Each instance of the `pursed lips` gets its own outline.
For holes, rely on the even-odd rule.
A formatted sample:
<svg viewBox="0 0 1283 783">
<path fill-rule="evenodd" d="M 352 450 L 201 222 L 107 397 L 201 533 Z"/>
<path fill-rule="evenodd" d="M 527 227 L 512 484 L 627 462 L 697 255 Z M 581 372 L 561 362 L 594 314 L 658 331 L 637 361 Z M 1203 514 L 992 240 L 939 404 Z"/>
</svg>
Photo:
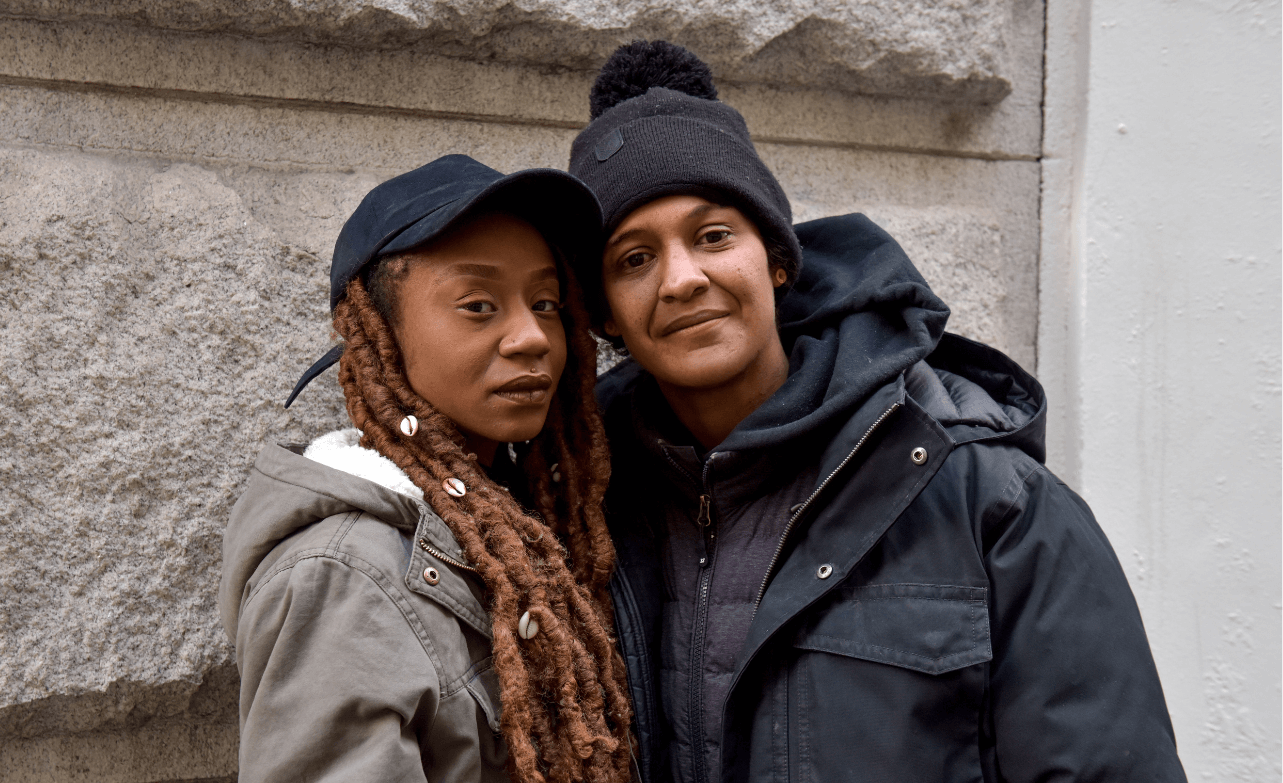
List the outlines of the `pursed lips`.
<svg viewBox="0 0 1283 783">
<path fill-rule="evenodd" d="M 703 324 L 727 316 L 729 312 L 718 310 L 703 310 L 676 318 L 664 326 L 660 333 L 660 337 L 666 337 L 682 330 Z"/>
</svg>

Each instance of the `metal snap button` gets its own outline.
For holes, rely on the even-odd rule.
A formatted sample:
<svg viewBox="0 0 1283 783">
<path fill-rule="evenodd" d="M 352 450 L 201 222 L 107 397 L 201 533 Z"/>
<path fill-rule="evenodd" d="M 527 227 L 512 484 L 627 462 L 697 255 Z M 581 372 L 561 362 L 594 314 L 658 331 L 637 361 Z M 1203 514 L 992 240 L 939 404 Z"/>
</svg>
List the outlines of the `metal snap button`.
<svg viewBox="0 0 1283 783">
<path fill-rule="evenodd" d="M 924 447 L 916 447 L 911 452 L 910 457 L 912 462 L 916 465 L 922 465 L 926 463 L 928 458 L 928 454 Z"/>
<path fill-rule="evenodd" d="M 826 579 L 830 577 L 833 571 L 833 566 L 830 564 L 822 564 L 817 570 L 817 577 L 820 579 Z"/>
<path fill-rule="evenodd" d="M 423 575 L 424 581 L 431 585 L 435 585 L 439 583 L 440 579 L 440 573 L 435 567 L 429 567 L 424 570 Z"/>
</svg>

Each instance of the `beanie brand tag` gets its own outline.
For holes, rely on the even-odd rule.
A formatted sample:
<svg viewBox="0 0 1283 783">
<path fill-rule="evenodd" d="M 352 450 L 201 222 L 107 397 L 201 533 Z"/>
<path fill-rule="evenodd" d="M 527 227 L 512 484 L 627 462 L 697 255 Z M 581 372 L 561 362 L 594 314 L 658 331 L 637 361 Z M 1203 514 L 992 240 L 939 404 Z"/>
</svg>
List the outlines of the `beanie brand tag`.
<svg viewBox="0 0 1283 783">
<path fill-rule="evenodd" d="M 624 140 L 620 129 L 616 128 L 601 140 L 595 147 L 595 153 L 596 157 L 599 162 L 605 162 L 620 150 L 624 144 Z"/>
</svg>

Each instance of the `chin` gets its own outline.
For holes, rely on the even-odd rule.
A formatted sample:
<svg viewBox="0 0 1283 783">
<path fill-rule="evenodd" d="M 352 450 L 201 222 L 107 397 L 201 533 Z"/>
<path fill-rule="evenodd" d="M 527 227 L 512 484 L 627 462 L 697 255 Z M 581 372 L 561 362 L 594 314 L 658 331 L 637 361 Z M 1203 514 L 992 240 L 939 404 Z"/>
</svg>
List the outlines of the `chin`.
<svg viewBox="0 0 1283 783">
<path fill-rule="evenodd" d="M 744 373 L 747 364 L 728 357 L 709 361 L 701 361 L 692 356 L 693 361 L 686 361 L 673 366 L 660 368 L 654 374 L 656 378 L 670 385 L 685 388 L 715 388 L 730 383 Z"/>
<path fill-rule="evenodd" d="M 547 408 L 544 411 L 501 422 L 494 422 L 487 433 L 482 433 L 484 437 L 497 442 L 523 442 L 533 439 L 543 430 L 547 417 Z"/>
</svg>

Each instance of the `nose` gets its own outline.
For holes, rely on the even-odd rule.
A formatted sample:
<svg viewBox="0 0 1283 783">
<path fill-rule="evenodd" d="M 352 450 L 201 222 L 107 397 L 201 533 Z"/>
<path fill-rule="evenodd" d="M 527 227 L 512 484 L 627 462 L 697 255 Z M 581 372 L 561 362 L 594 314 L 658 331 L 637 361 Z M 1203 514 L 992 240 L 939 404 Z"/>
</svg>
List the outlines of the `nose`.
<svg viewBox="0 0 1283 783">
<path fill-rule="evenodd" d="M 661 300 L 668 302 L 683 302 L 688 301 L 708 289 L 709 280 L 693 257 L 689 249 L 683 245 L 666 247 L 661 263 L 662 275 L 658 294 Z"/>
<path fill-rule="evenodd" d="M 541 357 L 550 352 L 552 346 L 550 338 L 536 314 L 528 309 L 519 307 L 509 318 L 509 327 L 499 346 L 499 354 L 506 358 L 525 356 Z"/>
</svg>

